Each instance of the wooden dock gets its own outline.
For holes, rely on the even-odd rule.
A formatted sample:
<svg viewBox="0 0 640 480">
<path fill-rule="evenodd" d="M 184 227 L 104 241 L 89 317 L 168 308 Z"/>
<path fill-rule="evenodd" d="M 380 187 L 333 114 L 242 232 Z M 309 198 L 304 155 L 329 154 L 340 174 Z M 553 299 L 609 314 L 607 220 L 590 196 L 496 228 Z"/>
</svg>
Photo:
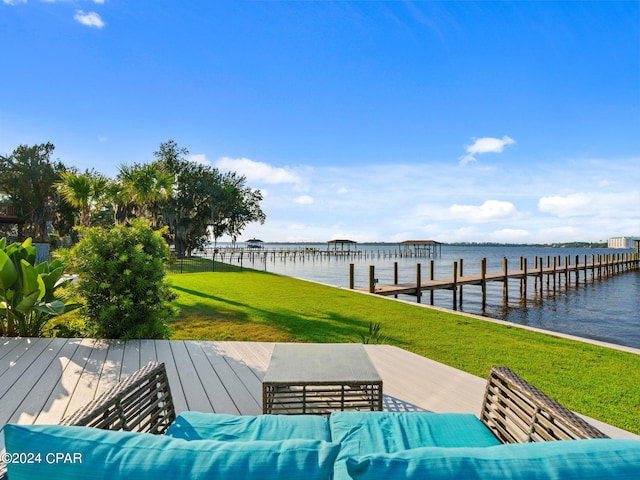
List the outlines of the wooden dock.
<svg viewBox="0 0 640 480">
<path fill-rule="evenodd" d="M 514 279 L 520 280 L 520 295 L 526 295 L 528 278 L 533 277 L 537 284 L 541 285 L 545 279 L 547 284 L 564 282 L 567 286 L 573 281 L 578 284 L 581 278 L 587 281 L 589 274 L 592 279 L 599 279 L 640 268 L 639 253 L 626 253 L 622 254 L 591 256 L 591 262 L 585 254 L 582 260 L 577 255 L 572 264 L 570 256 L 566 256 L 563 263 L 560 257 L 546 257 L 546 266 L 543 258 L 535 256 L 533 268 L 529 269 L 526 258 L 521 257 L 519 269 L 509 271 L 506 257 L 504 259 L 502 272 L 487 273 L 486 259 L 481 259 L 480 274 L 463 276 L 463 259 L 458 262 L 453 262 L 452 277 L 441 279 L 433 279 L 433 261 L 430 262 L 429 280 L 423 280 L 421 264 L 416 264 L 416 282 L 399 283 L 397 262 L 394 266 L 394 284 L 377 286 L 374 266 L 369 266 L 369 287 L 361 290 L 384 296 L 414 295 L 420 304 L 423 291 L 448 290 L 453 291 L 453 309 L 456 310 L 458 305 L 458 293 L 465 285 L 477 285 L 482 287 L 482 309 L 486 307 L 487 284 L 491 282 L 503 282 L 503 297 L 506 304 L 508 300 L 509 280 Z M 351 264 L 349 288 L 354 289 L 354 264 Z M 429 299 L 433 306 L 433 293 Z"/>
<path fill-rule="evenodd" d="M 407 247 L 370 250 L 360 250 L 354 249 L 346 250 L 326 249 L 310 247 L 304 248 L 256 249 L 239 249 L 224 248 L 203 250 L 200 255 L 204 258 L 210 258 L 215 261 L 235 264 L 251 262 L 271 262 L 280 261 L 301 262 L 327 259 L 362 260 L 380 258 L 429 258 L 441 256 L 441 245 L 438 249 L 412 248 Z"/>
</svg>

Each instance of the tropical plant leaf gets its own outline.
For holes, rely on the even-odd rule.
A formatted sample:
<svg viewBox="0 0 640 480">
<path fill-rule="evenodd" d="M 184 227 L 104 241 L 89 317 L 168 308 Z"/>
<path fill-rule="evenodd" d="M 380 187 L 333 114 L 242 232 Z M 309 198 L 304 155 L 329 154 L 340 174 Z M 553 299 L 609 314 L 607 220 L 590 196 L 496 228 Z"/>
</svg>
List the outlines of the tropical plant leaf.
<svg viewBox="0 0 640 480">
<path fill-rule="evenodd" d="M 59 286 L 59 281 L 64 272 L 65 268 L 63 266 L 58 268 L 50 271 L 46 274 L 42 275 L 43 280 L 48 294 L 53 294 L 54 289 Z"/>
<path fill-rule="evenodd" d="M 41 336 L 44 326 L 50 318 L 75 309 L 81 306 L 76 304 L 64 305 L 68 299 L 55 295 L 57 289 L 71 280 L 62 276 L 66 268 L 64 263 L 56 259 L 52 263 L 43 262 L 35 266 L 36 250 L 29 239 L 22 243 L 14 243 L 7 245 L 6 239 L 0 239 L 0 335 Z"/>
<path fill-rule="evenodd" d="M 40 301 L 46 293 L 46 287 L 42 278 L 37 272 L 33 265 L 29 263 L 25 260 L 21 260 L 20 264 L 22 273 L 22 291 L 25 296 L 30 295 L 34 292 L 38 292 L 37 301 Z"/>
<path fill-rule="evenodd" d="M 40 274 L 45 274 L 49 273 L 50 268 L 48 263 L 45 261 L 35 266 L 36 271 Z"/>
<path fill-rule="evenodd" d="M 38 289 L 29 294 L 24 296 L 20 302 L 15 306 L 15 310 L 23 315 L 28 314 L 32 310 L 34 306 L 38 301 L 38 297 L 40 293 Z"/>
<path fill-rule="evenodd" d="M 5 290 L 9 289 L 18 279 L 18 273 L 13 262 L 10 257 L 6 254 L 4 250 L 0 249 L 0 289 Z"/>
<path fill-rule="evenodd" d="M 34 305 L 33 309 L 54 316 L 63 314 L 66 310 L 65 307 L 65 303 L 59 300 L 55 300 L 51 302 L 43 303 Z"/>
</svg>

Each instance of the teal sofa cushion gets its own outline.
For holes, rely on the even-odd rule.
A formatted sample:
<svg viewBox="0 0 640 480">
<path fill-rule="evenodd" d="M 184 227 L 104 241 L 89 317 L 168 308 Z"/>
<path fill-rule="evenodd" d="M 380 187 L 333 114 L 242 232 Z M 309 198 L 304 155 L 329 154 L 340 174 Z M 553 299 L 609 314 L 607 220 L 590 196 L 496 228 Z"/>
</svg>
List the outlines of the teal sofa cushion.
<svg viewBox="0 0 640 480">
<path fill-rule="evenodd" d="M 151 434 L 101 430 L 87 427 L 31 425 L 6 425 L 4 432 L 8 458 L 17 460 L 8 463 L 8 475 L 10 480 L 55 479 L 73 480 L 77 479 L 104 480 L 130 479 L 139 480 L 159 480 L 164 478 L 198 480 L 207 478 L 219 480 L 247 478 L 266 479 L 306 479 L 323 480 L 329 479 L 340 446 L 317 440 L 301 440 L 237 442 L 221 442 L 209 440 L 185 440 Z"/>
<path fill-rule="evenodd" d="M 485 447 L 500 445 L 499 441 L 477 417 L 471 414 L 445 414 L 426 412 L 337 412 L 331 414 L 329 421 L 331 433 L 331 441 L 342 444 L 335 468 L 335 476 L 337 480 L 348 478 L 345 462 L 347 458 L 377 453 L 394 453 L 413 448 L 430 446 L 445 447 L 460 447 L 464 446 Z"/>
<path fill-rule="evenodd" d="M 198 440 L 202 439 L 226 441 L 277 440 L 293 439 L 330 440 L 329 425 L 327 417 L 312 415 L 300 415 L 296 416 L 276 415 L 243 416 L 195 412 L 184 412 L 176 418 L 167 430 L 166 435 L 187 440 Z"/>
<path fill-rule="evenodd" d="M 640 441 L 630 440 L 592 439 L 503 445 L 485 448 L 452 448 L 430 447 L 407 450 L 393 454 L 376 454 L 347 460 L 348 473 L 353 480 L 387 479 L 408 480 L 428 479 L 433 480 L 473 479 L 534 480 L 560 479 L 567 480 L 640 479 Z"/>
</svg>

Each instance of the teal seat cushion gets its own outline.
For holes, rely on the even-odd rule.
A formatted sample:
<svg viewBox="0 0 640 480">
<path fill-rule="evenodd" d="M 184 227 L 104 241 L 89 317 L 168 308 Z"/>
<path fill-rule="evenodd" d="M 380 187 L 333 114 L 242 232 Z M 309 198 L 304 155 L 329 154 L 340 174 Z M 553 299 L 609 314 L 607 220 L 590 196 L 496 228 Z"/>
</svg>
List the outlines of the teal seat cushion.
<svg viewBox="0 0 640 480">
<path fill-rule="evenodd" d="M 410 480 L 426 479 L 433 480 L 467 480 L 471 479 L 534 480 L 560 479 L 568 480 L 640 479 L 640 441 L 632 440 L 592 439 L 503 445 L 485 448 L 452 448 L 430 447 L 407 450 L 392 454 L 376 454 L 347 460 L 348 473 L 353 480 L 387 479 Z"/>
<path fill-rule="evenodd" d="M 176 418 L 167 430 L 166 435 L 187 440 L 195 440 L 204 439 L 225 441 L 274 440 L 296 439 L 330 440 L 329 426 L 327 417 L 311 415 L 299 415 L 295 416 L 275 415 L 243 416 L 195 412 L 184 412 Z"/>
<path fill-rule="evenodd" d="M 335 469 L 336 480 L 348 478 L 345 462 L 347 458 L 377 453 L 393 453 L 415 448 L 431 446 L 444 447 L 460 447 L 464 446 L 485 447 L 500 445 L 499 441 L 477 417 L 471 414 L 443 414 L 427 412 L 337 412 L 331 414 L 329 421 L 331 433 L 331 441 L 342 444 Z"/>
<path fill-rule="evenodd" d="M 79 479 L 102 480 L 133 479 L 137 480 L 184 479 L 194 480 L 207 479 L 221 480 L 246 478 L 267 479 L 307 479 L 324 480 L 329 478 L 340 446 L 317 440 L 300 440 L 236 442 L 223 442 L 208 440 L 186 440 L 151 434 L 101 430 L 88 427 L 31 425 L 6 425 L 4 432 L 8 461 L 8 476 L 10 480 L 54 479 L 75 480 Z"/>
</svg>

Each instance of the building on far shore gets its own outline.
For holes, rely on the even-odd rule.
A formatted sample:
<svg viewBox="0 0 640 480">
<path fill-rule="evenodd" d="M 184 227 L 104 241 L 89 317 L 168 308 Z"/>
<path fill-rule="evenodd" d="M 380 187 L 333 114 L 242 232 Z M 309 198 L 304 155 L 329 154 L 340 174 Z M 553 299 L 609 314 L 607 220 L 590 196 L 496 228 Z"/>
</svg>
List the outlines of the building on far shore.
<svg viewBox="0 0 640 480">
<path fill-rule="evenodd" d="M 623 249 L 633 249 L 636 247 L 636 243 L 637 239 L 633 237 L 613 237 L 608 240 L 608 248 Z"/>
</svg>

